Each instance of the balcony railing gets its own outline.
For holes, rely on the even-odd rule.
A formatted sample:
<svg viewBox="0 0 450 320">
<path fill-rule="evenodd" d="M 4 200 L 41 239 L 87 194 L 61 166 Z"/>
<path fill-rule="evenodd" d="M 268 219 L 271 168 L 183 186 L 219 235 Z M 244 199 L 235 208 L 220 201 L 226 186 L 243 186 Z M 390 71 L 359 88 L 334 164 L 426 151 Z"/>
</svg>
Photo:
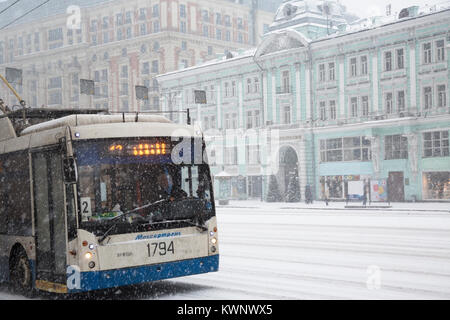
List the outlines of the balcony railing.
<svg viewBox="0 0 450 320">
<path fill-rule="evenodd" d="M 283 86 L 281 87 L 277 87 L 276 89 L 276 93 L 279 94 L 289 94 L 293 92 L 293 90 L 292 86 Z"/>
</svg>

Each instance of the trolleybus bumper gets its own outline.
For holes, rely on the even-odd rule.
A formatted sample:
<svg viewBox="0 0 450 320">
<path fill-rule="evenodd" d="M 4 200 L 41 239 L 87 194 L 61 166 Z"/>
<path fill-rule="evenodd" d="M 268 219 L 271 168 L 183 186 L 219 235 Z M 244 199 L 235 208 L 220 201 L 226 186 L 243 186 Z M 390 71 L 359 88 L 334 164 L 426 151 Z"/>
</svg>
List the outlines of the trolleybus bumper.
<svg viewBox="0 0 450 320">
<path fill-rule="evenodd" d="M 219 268 L 219 255 L 214 255 L 205 257 L 187 260 L 166 263 L 113 270 L 86 272 L 81 272 L 81 289 L 74 289 L 67 291 L 70 293 L 83 292 L 137 284 L 162 280 L 212 272 L 217 272 Z"/>
</svg>

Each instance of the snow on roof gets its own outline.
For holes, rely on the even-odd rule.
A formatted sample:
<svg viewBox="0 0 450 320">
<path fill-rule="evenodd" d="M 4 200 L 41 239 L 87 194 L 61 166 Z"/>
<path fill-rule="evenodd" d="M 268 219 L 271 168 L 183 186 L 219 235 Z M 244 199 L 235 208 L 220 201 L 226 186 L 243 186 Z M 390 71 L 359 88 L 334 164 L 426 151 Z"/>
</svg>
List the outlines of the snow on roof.
<svg viewBox="0 0 450 320">
<path fill-rule="evenodd" d="M 23 130 L 21 134 L 22 136 L 25 135 L 43 131 L 61 127 L 70 126 L 79 126 L 101 124 L 131 122 L 142 122 L 165 123 L 171 123 L 173 122 L 163 116 L 155 115 L 138 115 L 138 121 L 136 121 L 136 115 L 127 114 L 129 115 L 72 115 L 38 124 L 29 127 Z"/>
<path fill-rule="evenodd" d="M 218 58 L 207 61 L 190 67 L 177 70 L 160 75 L 156 76 L 156 78 L 160 77 L 174 74 L 178 74 L 181 72 L 185 72 L 214 65 L 218 65 L 222 63 L 227 63 L 231 61 L 235 61 L 246 58 L 254 56 L 256 52 L 257 48 L 256 47 L 241 51 L 235 51 L 227 53 L 222 55 Z"/>
</svg>

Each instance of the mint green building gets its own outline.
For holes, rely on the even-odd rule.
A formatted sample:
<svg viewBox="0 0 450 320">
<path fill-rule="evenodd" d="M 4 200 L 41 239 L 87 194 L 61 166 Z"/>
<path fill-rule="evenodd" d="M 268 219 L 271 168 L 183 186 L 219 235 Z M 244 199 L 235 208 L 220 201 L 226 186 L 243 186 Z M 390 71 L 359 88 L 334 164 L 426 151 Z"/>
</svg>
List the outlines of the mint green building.
<svg viewBox="0 0 450 320">
<path fill-rule="evenodd" d="M 298 177 L 302 198 L 307 185 L 311 186 L 315 199 L 323 199 L 325 195 L 334 200 L 359 199 L 365 192 L 372 201 L 450 201 L 450 166 L 449 143 L 450 117 L 449 90 L 450 68 L 450 8 L 438 8 L 423 13 L 419 7 L 404 8 L 400 15 L 357 20 L 346 12 L 338 2 L 313 0 L 283 2 L 261 44 L 252 50 L 229 54 L 204 64 L 158 76 L 162 92 L 164 110 L 184 110 L 188 108 L 213 142 L 210 154 L 214 173 L 227 180 L 231 186 L 228 198 L 266 198 L 269 176 L 275 173 L 281 193 L 285 195 L 292 177 Z M 206 90 L 208 103 L 202 106 L 195 103 L 194 90 Z"/>
</svg>

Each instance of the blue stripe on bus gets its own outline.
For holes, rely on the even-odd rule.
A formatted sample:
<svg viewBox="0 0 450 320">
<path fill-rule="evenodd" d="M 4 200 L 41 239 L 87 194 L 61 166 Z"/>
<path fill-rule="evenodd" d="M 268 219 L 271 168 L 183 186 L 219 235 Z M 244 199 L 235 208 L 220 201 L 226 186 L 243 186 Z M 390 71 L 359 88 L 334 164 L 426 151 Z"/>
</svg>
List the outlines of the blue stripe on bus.
<svg viewBox="0 0 450 320">
<path fill-rule="evenodd" d="M 218 271 L 219 267 L 219 255 L 212 256 L 168 263 L 130 268 L 104 271 L 81 272 L 81 290 L 69 290 L 69 293 L 82 292 L 93 290 L 104 289 L 123 286 L 168 279 L 186 276 Z"/>
</svg>

